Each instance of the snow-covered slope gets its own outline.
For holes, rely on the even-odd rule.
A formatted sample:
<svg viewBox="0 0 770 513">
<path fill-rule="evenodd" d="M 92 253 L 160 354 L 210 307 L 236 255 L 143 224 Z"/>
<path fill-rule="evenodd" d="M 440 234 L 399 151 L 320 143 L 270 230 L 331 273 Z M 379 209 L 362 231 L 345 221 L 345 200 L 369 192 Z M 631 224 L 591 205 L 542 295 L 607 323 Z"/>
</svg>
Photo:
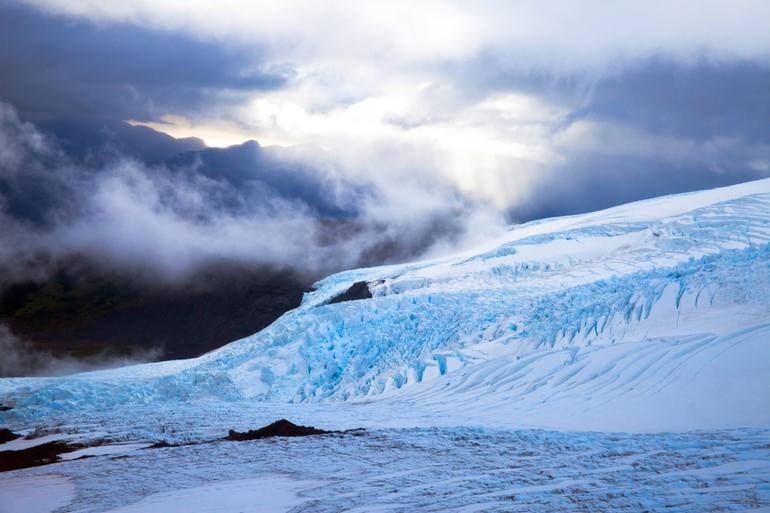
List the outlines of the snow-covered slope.
<svg viewBox="0 0 770 513">
<path fill-rule="evenodd" d="M 323 279 L 298 307 L 264 330 L 196 359 L 144 365 L 53 379 L 8 379 L 0 381 L 0 402 L 16 404 L 15 415 L 38 416 L 60 409 L 100 409 L 122 404 L 201 399 L 293 402 L 344 401 L 352 407 L 408 412 L 418 410 L 465 423 L 565 427 L 581 429 L 682 429 L 770 425 L 770 179 L 725 188 L 642 201 L 590 214 L 550 219 L 514 227 L 498 239 L 464 254 L 418 263 L 348 271 Z M 358 282 L 365 282 L 373 298 L 334 301 Z"/>
</svg>

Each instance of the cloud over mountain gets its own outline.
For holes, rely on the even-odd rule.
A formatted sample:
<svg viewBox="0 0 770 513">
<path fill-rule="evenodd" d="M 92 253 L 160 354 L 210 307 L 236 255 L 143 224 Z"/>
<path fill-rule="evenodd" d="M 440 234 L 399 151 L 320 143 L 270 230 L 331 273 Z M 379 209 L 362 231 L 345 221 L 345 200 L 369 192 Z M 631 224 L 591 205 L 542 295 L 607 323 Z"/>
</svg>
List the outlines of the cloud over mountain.
<svg viewBox="0 0 770 513">
<path fill-rule="evenodd" d="M 0 105 L 0 138 L 5 141 L 0 168 L 0 192 L 3 200 L 0 262 L 18 279 L 36 258 L 63 259 L 79 255 L 91 257 L 102 266 L 177 279 L 214 262 L 286 268 L 313 276 L 353 265 L 415 256 L 442 242 L 456 242 L 468 232 L 469 224 L 483 218 L 495 227 L 494 214 L 466 199 L 450 187 L 425 177 L 402 175 L 400 183 L 367 179 L 349 173 L 334 160 L 260 146 L 254 141 L 230 148 L 186 152 L 154 164 L 112 153 L 84 159 L 74 158 L 59 146 L 54 137 L 19 119 L 12 107 Z"/>
</svg>

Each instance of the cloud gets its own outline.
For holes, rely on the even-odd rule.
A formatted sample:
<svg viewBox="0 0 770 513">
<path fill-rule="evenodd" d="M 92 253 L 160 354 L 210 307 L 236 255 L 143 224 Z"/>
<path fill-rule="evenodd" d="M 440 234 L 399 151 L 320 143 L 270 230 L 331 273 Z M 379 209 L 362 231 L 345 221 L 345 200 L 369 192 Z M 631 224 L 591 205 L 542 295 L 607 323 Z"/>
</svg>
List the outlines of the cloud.
<svg viewBox="0 0 770 513">
<path fill-rule="evenodd" d="M 664 53 L 684 58 L 708 52 L 718 57 L 742 58 L 767 57 L 770 40 L 765 21 L 770 14 L 768 4 L 760 0 L 739 0 L 728 4 L 717 1 L 687 1 L 674 3 L 658 0 L 632 5 L 586 0 L 566 3 L 554 1 L 478 2 L 472 5 L 448 0 L 419 2 L 400 1 L 355 3 L 336 1 L 315 5 L 300 1 L 287 1 L 280 4 L 231 0 L 217 2 L 170 0 L 162 2 L 140 1 L 132 2 L 85 0 L 74 2 L 63 0 L 32 0 L 33 4 L 50 11 L 97 20 L 124 22 L 157 29 L 182 32 L 217 41 L 227 40 L 241 44 L 265 44 L 293 60 L 340 60 L 379 57 L 386 65 L 466 58 L 484 51 L 505 53 L 511 63 L 518 62 L 528 67 L 537 64 L 570 71 L 588 66 L 605 66 L 621 59 L 655 56 Z"/>
<path fill-rule="evenodd" d="M 770 168 L 762 165 L 770 155 L 770 144 L 752 141 L 729 135 L 715 135 L 709 138 L 675 136 L 663 132 L 651 133 L 632 125 L 596 118 L 587 118 L 573 123 L 554 138 L 552 147 L 561 157 L 559 161 L 542 169 L 533 185 L 527 201 L 511 206 L 509 211 L 511 218 L 523 220 L 590 211 L 640 199 L 675 193 L 723 186 L 770 177 Z"/>
<path fill-rule="evenodd" d="M 81 19 L 55 17 L 26 6 L 10 1 L 0 3 L 0 66 L 4 77 L 0 84 L 0 98 L 10 102 L 27 115 L 40 117 L 85 116 L 154 121 L 171 112 L 193 113 L 241 101 L 248 92 L 268 90 L 283 86 L 292 76 L 291 69 L 261 62 L 259 47 L 240 48 L 204 43 L 193 36 L 116 23 L 97 23 Z"/>
<path fill-rule="evenodd" d="M 290 211 L 290 219 L 325 216 L 351 221 L 382 219 L 387 237 L 404 212 L 432 219 L 446 214 L 457 227 L 480 212 L 506 211 L 512 221 L 582 211 L 656 194 L 692 190 L 766 176 L 770 130 L 770 35 L 764 22 L 770 15 L 767 2 L 648 2 L 638 5 L 608 5 L 604 2 L 481 2 L 472 6 L 450 1 L 368 3 L 330 2 L 322 6 L 288 1 L 278 6 L 239 2 L 139 2 L 34 0 L 25 4 L 8 4 L 23 26 L 48 28 L 42 44 L 16 30 L 5 37 L 23 42 L 21 57 L 4 57 L 10 77 L 26 77 L 21 112 L 56 115 L 68 109 L 130 119 L 151 119 L 175 134 L 198 133 L 222 140 L 261 138 L 304 147 L 302 159 L 295 153 L 281 157 L 294 162 L 291 173 L 246 159 L 217 165 L 214 152 L 197 169 L 218 186 L 223 180 L 236 190 L 214 194 L 242 207 L 260 197 L 259 186 L 281 200 L 280 209 L 260 200 L 259 219 Z M 179 217 L 163 203 L 145 206 L 153 213 Z M 56 49 L 71 39 L 87 58 Z M 82 81 L 89 88 L 105 82 L 111 94 L 78 90 Z M 127 177 L 126 162 L 106 174 Z M 223 214 L 243 220 L 231 207 L 217 207 Z M 201 184 L 178 183 L 182 189 L 200 190 Z M 105 105 L 82 106 L 83 98 Z M 261 173 L 251 177 L 244 165 Z M 183 180 L 176 171 L 169 180 Z"/>
<path fill-rule="evenodd" d="M 646 197 L 721 186 L 763 178 L 770 175 L 763 163 L 770 160 L 770 128 L 766 122 L 770 113 L 770 63 L 755 63 L 744 61 L 724 63 L 701 60 L 686 64 L 664 61 L 657 58 L 638 63 L 613 76 L 594 81 L 590 88 L 564 83 L 555 86 L 562 92 L 551 92 L 554 96 L 571 98 L 575 107 L 566 109 L 568 113 L 549 135 L 547 153 L 552 156 L 551 161 L 540 168 L 527 200 L 510 206 L 513 218 L 524 219 L 588 211 Z"/>
<path fill-rule="evenodd" d="M 598 81 L 585 104 L 573 113 L 573 118 L 590 117 L 616 122 L 630 123 L 646 132 L 676 137 L 684 137 L 702 140 L 717 136 L 739 137 L 748 142 L 770 142 L 770 134 L 766 121 L 770 116 L 770 59 L 760 62 L 741 60 L 722 62 L 699 60 L 683 65 L 670 60 L 656 58 L 643 61 L 628 67 L 622 72 Z"/>
<path fill-rule="evenodd" d="M 38 132 L 32 124 L 23 122 L 19 119 L 15 110 L 0 104 L 0 176 L 7 176 L 18 171 L 28 154 L 33 153 L 43 156 L 47 153 L 48 149 L 43 135 Z"/>
<path fill-rule="evenodd" d="M 252 143 L 223 150 L 211 149 L 152 165 L 124 157 L 78 160 L 68 157 L 50 140 L 39 146 L 24 146 L 25 141 L 46 140 L 30 125 L 19 120 L 11 107 L 1 104 L 0 138 L 12 141 L 20 149 L 14 159 L 8 159 L 0 183 L 3 210 L 0 219 L 0 261 L 8 279 L 24 279 L 30 271 L 43 272 L 40 262 L 59 262 L 84 255 L 107 270 L 128 271 L 157 280 L 183 281 L 192 273 L 211 264 L 223 263 L 284 268 L 315 277 L 329 272 L 363 264 L 416 257 L 437 248 L 461 243 L 501 227 L 501 216 L 432 176 L 404 166 L 406 161 L 399 155 L 383 158 L 382 166 L 391 170 L 388 175 L 355 174 L 346 164 L 316 150 L 269 150 Z"/>
<path fill-rule="evenodd" d="M 746 168 L 749 162 L 767 162 L 770 129 L 765 122 L 770 111 L 770 65 L 745 62 L 725 64 L 700 61 L 685 64 L 654 59 L 623 68 L 611 77 L 590 77 L 579 75 L 569 78 L 518 75 L 492 76 L 488 83 L 455 81 L 452 85 L 428 83 L 323 111 L 312 111 L 288 100 L 265 98 L 253 101 L 243 113 L 256 125 L 281 137 L 319 143 L 340 155 L 357 151 L 378 154 L 374 147 L 397 148 L 401 154 L 422 155 L 421 167 L 427 168 L 468 195 L 512 212 L 574 213 L 579 204 L 582 211 L 648 196 L 653 192 L 670 193 L 748 180 L 764 176 Z M 583 193 L 567 205 L 560 199 L 546 194 L 549 186 L 557 190 L 564 181 L 593 183 L 595 176 L 612 176 L 620 188 L 577 187 Z M 645 167 L 662 167 L 623 176 L 624 170 L 643 162 Z M 673 168 L 690 170 L 674 182 L 663 177 Z M 641 186 L 645 175 L 663 179 L 657 187 Z M 547 208 L 531 208 L 546 201 L 553 201 Z M 637 189 L 638 196 L 625 193 Z M 363 170 L 374 166 L 362 163 Z"/>
</svg>

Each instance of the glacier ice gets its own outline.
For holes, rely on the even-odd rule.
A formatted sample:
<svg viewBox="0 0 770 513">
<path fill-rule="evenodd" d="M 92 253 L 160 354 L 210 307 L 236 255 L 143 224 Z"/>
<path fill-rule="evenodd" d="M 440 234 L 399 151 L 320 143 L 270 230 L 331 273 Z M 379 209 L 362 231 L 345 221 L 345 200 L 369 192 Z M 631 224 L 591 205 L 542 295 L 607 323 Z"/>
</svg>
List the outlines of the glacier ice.
<svg viewBox="0 0 770 513">
<path fill-rule="evenodd" d="M 14 404 L 13 417 L 34 418 L 62 411 L 94 411 L 125 405 L 214 400 L 283 403 L 343 403 L 359 409 L 388 404 L 387 412 L 423 411 L 466 424 L 527 425 L 589 429 L 684 429 L 770 425 L 770 179 L 723 188 L 642 201 L 594 213 L 550 219 L 514 226 L 495 240 L 455 255 L 407 264 L 352 270 L 323 278 L 298 306 L 262 331 L 194 359 L 142 365 L 59 378 L 17 378 L 0 380 L 0 402 Z M 331 302 L 357 282 L 366 282 L 372 298 Z"/>
<path fill-rule="evenodd" d="M 0 499 L 15 495 L 35 499 L 56 494 L 62 510 L 75 513 L 186 511 L 292 512 L 473 512 L 638 511 L 687 513 L 705 511 L 765 511 L 770 503 L 770 433 L 763 431 L 647 434 L 569 433 L 541 430 L 450 429 L 418 428 L 374 431 L 363 437 L 308 437 L 284 439 L 280 443 L 256 442 L 190 445 L 154 450 L 137 450 L 122 458 L 99 457 L 56 464 L 54 475 L 50 466 L 29 469 L 5 480 L 0 475 Z M 299 489 L 299 496 L 288 497 L 287 488 Z M 73 488 L 68 498 L 60 489 Z"/>
</svg>

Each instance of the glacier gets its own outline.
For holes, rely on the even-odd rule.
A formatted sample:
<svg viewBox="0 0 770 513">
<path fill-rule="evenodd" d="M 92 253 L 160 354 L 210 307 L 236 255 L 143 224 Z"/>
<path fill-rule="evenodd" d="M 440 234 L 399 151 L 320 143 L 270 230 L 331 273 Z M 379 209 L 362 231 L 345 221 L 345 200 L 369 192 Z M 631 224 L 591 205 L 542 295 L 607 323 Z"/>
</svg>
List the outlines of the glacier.
<svg viewBox="0 0 770 513">
<path fill-rule="evenodd" d="M 64 410 L 102 409 L 122 404 L 206 400 L 281 402 L 345 402 L 351 405 L 402 402 L 451 414 L 459 400 L 466 418 L 471 407 L 478 424 L 635 430 L 752 426 L 770 425 L 770 179 L 718 189 L 646 200 L 593 213 L 538 221 L 512 227 L 497 239 L 461 254 L 414 263 L 353 270 L 322 279 L 297 307 L 260 332 L 195 359 L 157 363 L 65 377 L 4 379 L 0 383 L 0 402 L 15 404 L 14 415 L 37 417 Z M 358 282 L 367 284 L 372 298 L 331 302 Z M 644 408 L 646 418 L 628 414 Z M 615 408 L 628 411 L 613 416 L 607 414 Z"/>
<path fill-rule="evenodd" d="M 285 445 L 248 443 L 248 449 L 214 446 L 169 447 L 163 459 L 141 452 L 118 463 L 105 457 L 57 464 L 57 474 L 76 480 L 81 492 L 72 504 L 73 511 L 101 511 L 165 497 L 170 486 L 205 491 L 214 475 L 225 491 L 246 485 L 255 475 L 284 473 L 310 485 L 293 511 L 443 511 L 535 511 L 613 509 L 682 511 L 770 509 L 770 274 L 770 178 L 723 188 L 645 200 L 600 211 L 515 225 L 492 240 L 459 253 L 412 263 L 351 270 L 321 279 L 297 307 L 260 332 L 193 359 L 154 363 L 54 378 L 10 378 L 0 380 L 0 402 L 14 408 L 0 414 L 2 424 L 23 432 L 117 442 L 206 443 L 232 428 L 245 431 L 281 417 L 326 428 L 366 427 L 372 434 L 362 439 L 298 440 Z M 175 484 L 162 477 L 181 461 L 192 462 Z M 125 495 L 115 497 L 113 465 L 121 465 Z M 10 473 L 16 479 L 47 475 L 45 468 Z M 318 469 L 334 467 L 334 478 Z"/>
</svg>

